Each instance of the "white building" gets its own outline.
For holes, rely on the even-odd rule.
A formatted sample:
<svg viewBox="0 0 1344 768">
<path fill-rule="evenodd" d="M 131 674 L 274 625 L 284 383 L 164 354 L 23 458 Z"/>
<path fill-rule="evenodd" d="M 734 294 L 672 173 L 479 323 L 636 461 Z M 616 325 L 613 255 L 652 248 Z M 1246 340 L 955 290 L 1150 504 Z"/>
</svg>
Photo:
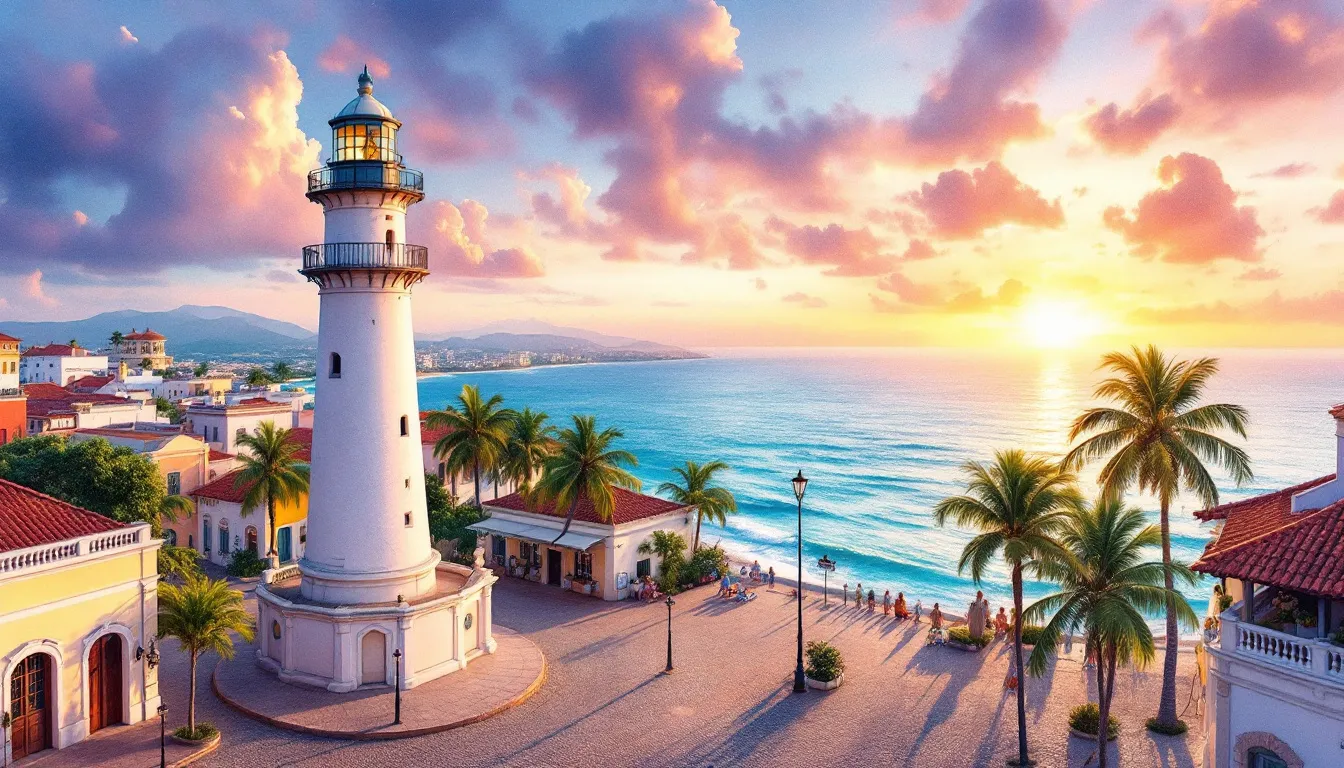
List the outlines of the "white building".
<svg viewBox="0 0 1344 768">
<path fill-rule="evenodd" d="M 631 583 L 645 576 L 658 577 L 662 567 L 654 556 L 637 551 L 656 529 L 674 532 L 691 541 L 694 532 L 695 508 L 667 500 L 613 487 L 615 507 L 611 522 L 602 522 L 589 499 L 579 500 L 570 530 L 560 537 L 567 511 L 557 511 L 554 504 L 528 505 L 517 492 L 482 505 L 490 517 L 469 527 L 488 536 L 487 550 L 494 565 L 510 575 L 614 601 L 627 598 Z"/>
<path fill-rule="evenodd" d="M 1334 418 L 1338 452 L 1336 473 L 1271 493 L 1195 513 L 1202 520 L 1221 522 L 1218 531 L 1193 569 L 1220 578 L 1233 604 L 1219 616 L 1220 634 L 1206 646 L 1208 670 L 1204 724 L 1203 768 L 1266 768 L 1344 765 L 1344 647 L 1329 640 L 1344 619 L 1344 557 L 1339 546 L 1344 537 L 1344 405 L 1330 411 Z M 1297 605 L 1291 617 L 1282 615 L 1286 599 Z"/>
<path fill-rule="evenodd" d="M 63 432 L 81 428 L 91 428 L 140 423 L 167 423 L 167 419 L 159 416 L 152 400 L 135 399 L 109 395 L 74 392 L 54 384 L 39 383 L 25 385 L 23 390 L 27 397 L 27 431 L 30 436 L 48 432 Z"/>
<path fill-rule="evenodd" d="M 446 462 L 434 454 L 434 450 L 439 439 L 447 433 L 446 429 L 430 429 L 425 421 L 427 413 L 421 412 L 421 439 L 424 473 L 431 475 L 435 475 L 451 496 L 457 499 L 459 503 L 474 504 L 475 492 L 475 485 L 470 471 L 463 471 L 455 474 L 448 472 Z M 498 484 L 487 474 L 483 473 L 480 485 L 483 500 L 497 499 L 517 490 L 516 485 L 512 480 L 500 478 Z"/>
<path fill-rule="evenodd" d="M 82 347 L 59 344 L 49 344 L 41 347 L 31 347 L 22 353 L 19 369 L 21 383 L 51 383 L 64 386 L 79 378 L 91 375 L 106 375 L 109 367 L 108 356 L 94 354 Z"/>
<path fill-rule="evenodd" d="M 232 454 L 237 453 L 237 440 L 240 435 L 253 433 L 263 423 L 271 421 L 275 426 L 288 429 L 294 425 L 294 413 L 291 403 L 278 402 L 255 396 L 224 403 L 191 404 L 183 415 L 184 431 L 199 435 L 216 450 Z"/>
<path fill-rule="evenodd" d="M 320 685 L 337 692 L 392 683 L 394 650 L 401 652 L 402 686 L 409 688 L 465 667 L 472 659 L 495 650 L 491 614 L 492 573 L 479 562 L 476 568 L 443 563 L 430 542 L 425 497 L 411 307 L 411 288 L 428 274 L 427 248 L 405 243 L 406 208 L 423 199 L 422 175 L 403 166 L 395 143 L 401 124 L 372 94 L 372 81 L 366 72 L 359 77 L 358 95 L 330 123 L 334 132 L 329 165 L 310 174 L 308 198 L 324 206 L 325 242 L 303 248 L 303 274 L 319 288 L 318 391 L 313 430 L 310 495 L 306 548 L 296 567 L 270 571 L 256 590 L 259 623 L 257 661 L 284 680 Z"/>
</svg>

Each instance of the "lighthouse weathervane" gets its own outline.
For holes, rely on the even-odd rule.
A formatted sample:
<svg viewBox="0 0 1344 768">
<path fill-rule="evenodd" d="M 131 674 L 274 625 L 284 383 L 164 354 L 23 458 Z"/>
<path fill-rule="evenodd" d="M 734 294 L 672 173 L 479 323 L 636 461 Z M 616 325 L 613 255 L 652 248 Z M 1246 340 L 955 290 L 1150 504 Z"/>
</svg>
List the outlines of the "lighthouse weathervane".
<svg viewBox="0 0 1344 768">
<path fill-rule="evenodd" d="M 309 174 L 307 197 L 324 208 L 325 234 L 323 243 L 304 247 L 301 273 L 319 288 L 320 306 L 317 374 L 306 551 L 298 564 L 299 575 L 259 587 L 258 661 L 285 680 L 320 684 L 335 692 L 392 683 L 394 651 L 400 652 L 402 687 L 409 688 L 465 666 L 471 658 L 496 649 L 491 629 L 491 587 L 496 578 L 483 567 L 444 563 L 431 545 L 427 516 L 411 308 L 412 288 L 429 274 L 428 248 L 405 242 L 407 208 L 424 199 L 422 173 L 405 167 L 396 146 L 402 125 L 373 95 L 373 81 L 366 70 L 359 76 L 357 95 L 331 121 L 332 145 L 329 163 Z"/>
</svg>

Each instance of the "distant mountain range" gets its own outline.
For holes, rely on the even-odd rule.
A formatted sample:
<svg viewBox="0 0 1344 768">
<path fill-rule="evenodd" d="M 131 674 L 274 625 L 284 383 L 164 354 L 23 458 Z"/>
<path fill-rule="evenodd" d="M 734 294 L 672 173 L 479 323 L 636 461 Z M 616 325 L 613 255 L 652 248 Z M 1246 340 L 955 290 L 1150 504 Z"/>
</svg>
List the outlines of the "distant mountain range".
<svg viewBox="0 0 1344 768">
<path fill-rule="evenodd" d="M 75 340 L 89 349 L 106 348 L 112 332 L 151 329 L 168 336 L 168 354 L 183 358 L 216 359 L 223 357 L 271 356 L 313 349 L 317 334 L 298 325 L 220 306 L 185 305 L 172 310 L 156 312 L 125 310 L 105 312 L 83 320 L 55 322 L 0 321 L 0 332 L 23 339 L 24 347 Z M 702 355 L 671 345 L 550 324 L 534 319 L 495 322 L 476 329 L 448 334 L 417 334 L 417 343 L 452 349 L 476 349 L 494 352 L 529 351 L 543 353 L 623 353 L 654 357 L 698 357 Z"/>
</svg>

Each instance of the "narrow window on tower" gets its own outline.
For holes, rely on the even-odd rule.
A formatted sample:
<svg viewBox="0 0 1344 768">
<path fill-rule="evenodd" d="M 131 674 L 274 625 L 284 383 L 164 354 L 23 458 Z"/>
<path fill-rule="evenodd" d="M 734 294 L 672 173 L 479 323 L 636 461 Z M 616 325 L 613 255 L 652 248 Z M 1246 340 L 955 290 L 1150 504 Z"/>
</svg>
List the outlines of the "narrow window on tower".
<svg viewBox="0 0 1344 768">
<path fill-rule="evenodd" d="M 395 244 L 395 234 L 393 229 L 387 229 L 385 236 L 385 241 L 388 246 L 391 246 Z"/>
<path fill-rule="evenodd" d="M 411 519 L 411 513 L 407 511 L 404 515 L 404 523 L 405 527 L 411 527 L 412 524 Z"/>
<path fill-rule="evenodd" d="M 405 414 L 400 417 L 400 436 L 408 436 L 409 432 L 408 427 L 408 418 Z"/>
<path fill-rule="evenodd" d="M 337 353 L 332 352 L 331 355 L 330 371 L 329 378 L 341 378 L 341 356 Z"/>
</svg>

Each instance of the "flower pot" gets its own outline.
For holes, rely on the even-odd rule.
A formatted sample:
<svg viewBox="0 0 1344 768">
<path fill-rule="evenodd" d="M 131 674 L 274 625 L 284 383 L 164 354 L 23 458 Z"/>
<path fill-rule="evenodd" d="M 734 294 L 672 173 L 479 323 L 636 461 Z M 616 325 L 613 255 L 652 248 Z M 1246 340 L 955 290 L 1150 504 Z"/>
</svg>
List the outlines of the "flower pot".
<svg viewBox="0 0 1344 768">
<path fill-rule="evenodd" d="M 821 681 L 805 676 L 806 685 L 810 688 L 817 690 L 827 691 L 836 689 L 843 683 L 843 673 L 830 681 Z"/>
<path fill-rule="evenodd" d="M 1070 736 L 1095 743 L 1096 741 L 1096 735 L 1083 732 L 1071 727 L 1069 730 L 1070 732 Z M 1114 742 L 1118 736 L 1112 736 L 1107 739 L 1108 742 Z"/>
</svg>

